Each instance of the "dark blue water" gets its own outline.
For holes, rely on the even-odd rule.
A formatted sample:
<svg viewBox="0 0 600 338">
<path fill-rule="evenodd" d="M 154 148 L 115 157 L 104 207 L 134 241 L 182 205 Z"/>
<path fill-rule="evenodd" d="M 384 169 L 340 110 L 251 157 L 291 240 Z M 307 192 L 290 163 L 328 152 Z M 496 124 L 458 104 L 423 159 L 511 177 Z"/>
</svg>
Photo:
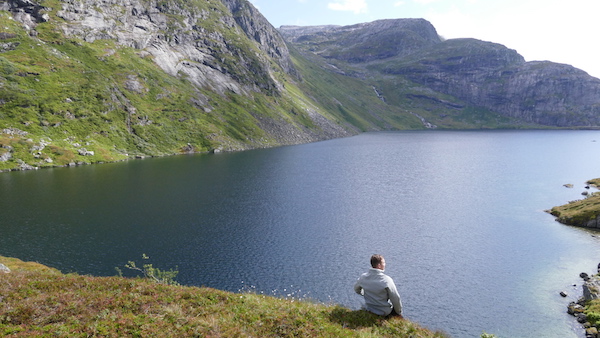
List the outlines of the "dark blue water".
<svg viewBox="0 0 600 338">
<path fill-rule="evenodd" d="M 224 154 L 181 156 L 80 167 L 0 174 L 0 254 L 40 262 L 67 272 L 100 275 L 116 275 L 115 268 L 146 253 L 154 266 L 167 269 L 178 267 L 180 283 L 237 291 L 242 289 L 282 296 L 308 298 L 359 308 L 361 299 L 351 289 L 358 275 L 367 269 L 370 255 L 379 252 L 387 258 L 387 273 L 395 279 L 403 300 L 405 316 L 427 327 L 444 331 L 455 337 L 477 337 L 484 331 L 503 337 L 581 337 L 581 329 L 566 312 L 567 303 L 580 295 L 579 272 L 594 272 L 600 260 L 600 239 L 587 230 L 561 225 L 543 210 L 580 198 L 585 181 L 599 176 L 600 131 L 438 131 L 367 133 L 354 137 L 289 147 Z M 562 290 L 572 295 L 566 299 L 557 295 Z M 567 183 L 575 184 L 573 190 L 562 186 Z"/>
</svg>

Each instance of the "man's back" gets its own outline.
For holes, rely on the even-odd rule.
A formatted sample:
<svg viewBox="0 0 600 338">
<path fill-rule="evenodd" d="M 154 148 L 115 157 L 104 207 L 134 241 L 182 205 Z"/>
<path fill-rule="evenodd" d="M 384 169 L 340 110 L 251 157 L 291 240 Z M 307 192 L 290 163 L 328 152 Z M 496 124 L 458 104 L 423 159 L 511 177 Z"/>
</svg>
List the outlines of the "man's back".
<svg viewBox="0 0 600 338">
<path fill-rule="evenodd" d="M 386 275 L 382 269 L 372 268 L 369 271 L 361 275 L 354 286 L 355 292 L 364 296 L 365 302 L 365 309 L 376 314 L 384 316 L 389 315 L 394 309 L 397 314 L 401 314 L 402 304 L 396 287 L 391 277 Z"/>
</svg>

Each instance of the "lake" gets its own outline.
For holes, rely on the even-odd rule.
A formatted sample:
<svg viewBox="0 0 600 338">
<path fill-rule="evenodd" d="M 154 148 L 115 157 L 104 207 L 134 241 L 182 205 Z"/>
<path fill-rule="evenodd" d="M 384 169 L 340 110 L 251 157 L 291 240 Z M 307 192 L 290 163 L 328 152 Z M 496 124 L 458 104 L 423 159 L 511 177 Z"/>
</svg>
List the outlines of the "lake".
<svg viewBox="0 0 600 338">
<path fill-rule="evenodd" d="M 132 260 L 142 263 L 141 254 L 147 254 L 155 267 L 180 270 L 177 280 L 184 285 L 207 286 L 230 291 L 251 291 L 284 297 L 307 298 L 359 309 L 362 299 L 351 289 L 358 275 L 369 268 L 369 258 L 374 252 L 386 256 L 387 274 L 394 278 L 402 297 L 405 317 L 429 328 L 442 330 L 454 337 L 477 337 L 484 331 L 502 337 L 583 337 L 581 327 L 566 312 L 567 304 L 581 295 L 580 272 L 594 273 L 600 260 L 600 238 L 590 231 L 561 224 L 543 210 L 581 198 L 586 180 L 599 177 L 600 131 L 419 131 L 366 133 L 357 136 L 309 144 L 233 153 L 187 155 L 86 166 L 0 174 L 0 200 L 2 204 L 0 255 L 41 262 L 65 272 L 99 275 L 116 275 L 115 269 Z M 558 292 L 566 291 L 570 297 L 562 298 Z"/>
</svg>

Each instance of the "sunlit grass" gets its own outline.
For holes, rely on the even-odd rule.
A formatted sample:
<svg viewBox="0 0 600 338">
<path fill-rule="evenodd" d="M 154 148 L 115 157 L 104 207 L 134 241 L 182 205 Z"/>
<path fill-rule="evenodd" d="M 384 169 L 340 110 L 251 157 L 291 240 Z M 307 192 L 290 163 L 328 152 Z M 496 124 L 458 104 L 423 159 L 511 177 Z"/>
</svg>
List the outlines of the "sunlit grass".
<svg viewBox="0 0 600 338">
<path fill-rule="evenodd" d="M 116 337 L 127 336 L 150 337 L 194 337 L 198 336 L 217 337 L 423 337 L 445 337 L 443 333 L 435 333 L 407 320 L 396 318 L 386 319 L 364 311 L 355 311 L 339 306 L 295 299 L 285 299 L 254 293 L 232 293 L 209 288 L 163 285 L 142 278 L 102 277 L 83 276 L 76 274 L 64 274 L 36 263 L 26 263 L 16 259 L 0 257 L 0 262 L 10 268 L 13 272 L 1 275 L 0 292 L 0 336 L 20 337 L 31 336 L 71 336 L 80 337 L 95 336 Z"/>
<path fill-rule="evenodd" d="M 584 226 L 589 221 L 596 219 L 600 213 L 600 193 L 596 192 L 590 192 L 585 198 L 578 200 L 572 201 L 564 205 L 554 207 L 549 211 L 553 216 L 557 217 L 557 220 L 565 224 L 580 226 Z M 586 183 L 597 187 L 600 182 L 599 178 L 587 181 Z"/>
</svg>

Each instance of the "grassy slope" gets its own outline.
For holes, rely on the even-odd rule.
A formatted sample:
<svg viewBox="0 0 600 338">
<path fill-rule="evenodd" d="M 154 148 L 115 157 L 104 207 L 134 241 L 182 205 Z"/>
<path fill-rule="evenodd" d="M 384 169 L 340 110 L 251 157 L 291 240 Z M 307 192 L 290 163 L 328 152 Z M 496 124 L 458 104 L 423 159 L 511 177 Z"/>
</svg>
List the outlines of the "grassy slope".
<svg viewBox="0 0 600 338">
<path fill-rule="evenodd" d="M 0 156 L 10 153 L 9 161 L 0 161 L 0 171 L 18 168 L 21 162 L 38 167 L 120 160 L 137 156 L 159 156 L 191 151 L 204 152 L 214 149 L 237 150 L 280 145 L 282 141 L 260 128 L 260 119 L 264 118 L 320 133 L 305 109 L 308 99 L 297 89 L 292 79 L 274 64 L 273 69 L 274 75 L 289 91 L 278 94 L 270 90 L 254 92 L 247 96 L 230 93 L 222 95 L 205 88 L 194 87 L 183 77 L 174 77 L 165 73 L 148 57 L 141 55 L 139 50 L 116 45 L 112 40 L 99 40 L 89 43 L 76 39 L 66 39 L 60 29 L 61 19 L 50 13 L 53 19 L 36 27 L 37 36 L 33 37 L 6 12 L 0 12 L 0 136 Z M 223 4 L 209 12 L 216 18 L 202 21 L 205 29 L 218 31 L 230 37 L 232 48 L 249 57 L 259 57 L 255 44 L 244 35 L 222 29 L 218 24 Z M 249 75 L 251 70 L 237 69 L 235 60 L 222 57 L 228 72 L 260 86 L 266 75 Z M 47 0 L 42 3 L 55 10 L 61 6 L 54 0 Z M 84 156 L 79 153 L 82 148 L 93 153 Z"/>
<path fill-rule="evenodd" d="M 290 47 L 295 64 L 301 71 L 303 79 L 299 84 L 300 89 L 318 103 L 333 116 L 342 121 L 346 121 L 362 131 L 385 129 L 399 130 L 408 129 L 423 129 L 423 125 L 415 116 L 411 115 L 408 111 L 397 106 L 385 103 L 378 97 L 369 81 L 355 77 L 341 74 L 329 65 L 325 64 L 324 60 L 309 53 L 303 53 L 294 48 Z"/>
<path fill-rule="evenodd" d="M 585 222 L 595 219 L 600 215 L 600 193 L 592 193 L 583 199 L 572 201 L 565 205 L 553 207 L 550 211 L 551 214 L 556 217 L 559 222 L 570 225 L 581 226 L 585 224 Z M 590 185 L 600 186 L 600 178 L 594 179 L 585 182 Z"/>
<path fill-rule="evenodd" d="M 0 96 L 4 102 L 0 110 L 0 128 L 15 128 L 29 133 L 23 137 L 2 137 L 1 145 L 15 147 L 15 157 L 42 166 L 82 161 L 89 162 L 119 160 L 135 154 L 150 154 L 157 155 L 176 152 L 189 142 L 199 151 L 210 149 L 211 143 L 204 136 L 211 130 L 216 131 L 210 120 L 196 108 L 192 111 L 189 102 L 193 93 L 184 81 L 167 76 L 150 60 L 138 57 L 132 49 L 115 47 L 111 41 L 99 41 L 89 44 L 66 40 L 59 36 L 50 24 L 38 26 L 40 40 L 32 39 L 5 13 L 0 13 L 0 25 L 10 28 L 15 37 L 3 40 L 7 43 L 18 43 L 17 49 L 1 54 L 0 59 L 3 81 Z M 42 138 L 53 145 L 37 154 L 29 150 Z M 133 79 L 142 86 L 142 94 L 126 89 L 126 82 Z M 94 156 L 80 157 L 77 150 L 82 147 L 95 152 Z M 10 168 L 14 163 L 8 162 L 0 165 L 0 169 Z M 150 124 L 137 123 L 145 119 L 152 120 Z"/>
<path fill-rule="evenodd" d="M 0 262 L 10 268 L 13 272 L 2 275 L 0 286 L 0 335 L 12 337 L 27 336 L 101 336 L 108 337 L 131 336 L 154 337 L 187 337 L 198 336 L 221 337 L 263 337 L 267 336 L 294 337 L 444 337 L 442 333 L 434 333 L 406 320 L 396 318 L 384 319 L 364 311 L 354 311 L 341 307 L 291 299 L 282 299 L 251 293 L 231 293 L 208 288 L 162 285 L 146 279 L 130 279 L 119 277 L 96 277 L 64 274 L 36 263 L 26 263 L 13 258 L 0 257 Z"/>
</svg>

